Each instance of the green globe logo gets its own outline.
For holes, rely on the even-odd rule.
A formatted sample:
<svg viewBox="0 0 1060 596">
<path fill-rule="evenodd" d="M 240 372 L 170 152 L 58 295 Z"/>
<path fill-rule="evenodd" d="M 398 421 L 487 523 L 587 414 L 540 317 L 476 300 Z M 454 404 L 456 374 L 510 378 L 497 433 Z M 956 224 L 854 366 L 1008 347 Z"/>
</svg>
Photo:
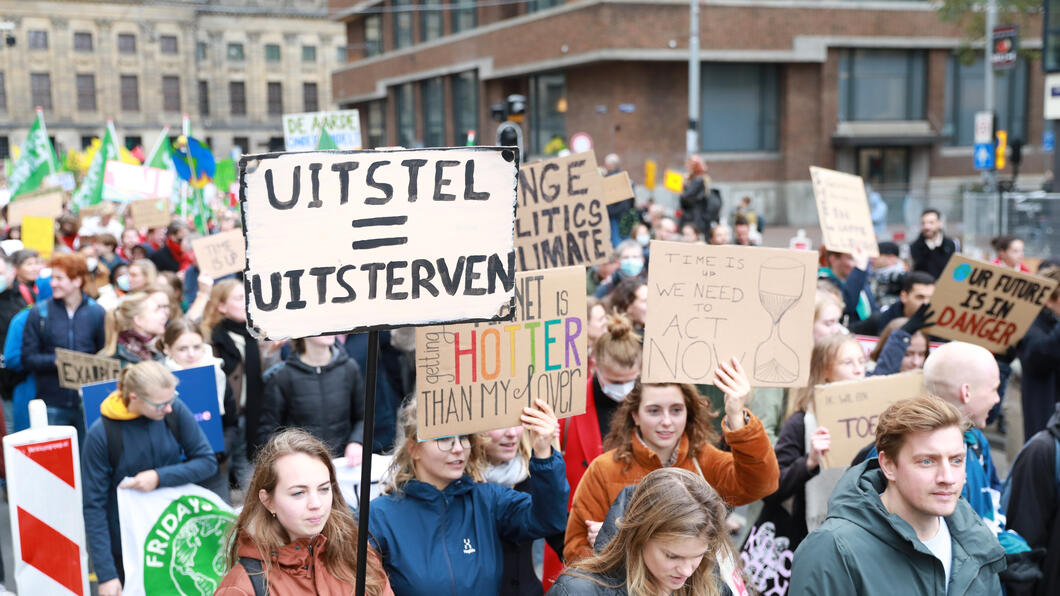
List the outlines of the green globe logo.
<svg viewBox="0 0 1060 596">
<path fill-rule="evenodd" d="M 180 596 L 208 596 L 214 593 L 225 573 L 224 541 L 228 531 L 235 520 L 235 515 L 221 509 L 208 499 L 187 495 L 174 500 L 162 513 L 152 528 L 146 540 L 144 562 L 144 585 L 146 594 L 176 594 Z"/>
</svg>

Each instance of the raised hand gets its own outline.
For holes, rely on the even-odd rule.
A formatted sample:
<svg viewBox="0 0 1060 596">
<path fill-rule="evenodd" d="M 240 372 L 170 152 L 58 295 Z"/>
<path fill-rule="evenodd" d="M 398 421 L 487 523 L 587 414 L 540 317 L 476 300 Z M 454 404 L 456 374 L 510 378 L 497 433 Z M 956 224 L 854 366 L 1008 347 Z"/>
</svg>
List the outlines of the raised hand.
<svg viewBox="0 0 1060 596">
<path fill-rule="evenodd" d="M 722 361 L 715 370 L 713 384 L 725 394 L 725 409 L 727 420 L 727 424 L 730 430 L 737 430 L 745 426 L 744 415 L 744 409 L 751 390 L 748 378 L 737 358 L 733 357 L 728 361 Z"/>
<path fill-rule="evenodd" d="M 552 408 L 544 400 L 535 399 L 536 408 L 524 408 L 521 418 L 524 428 L 531 433 L 531 442 L 534 456 L 540 459 L 550 458 L 552 450 L 552 443 L 559 431 L 559 423 Z"/>
</svg>

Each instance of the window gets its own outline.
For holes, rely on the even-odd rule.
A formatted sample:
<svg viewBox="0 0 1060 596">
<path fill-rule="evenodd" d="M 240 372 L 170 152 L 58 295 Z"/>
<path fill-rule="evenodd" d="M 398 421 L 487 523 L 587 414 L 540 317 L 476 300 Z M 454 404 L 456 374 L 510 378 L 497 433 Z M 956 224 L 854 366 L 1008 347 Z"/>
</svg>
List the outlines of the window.
<svg viewBox="0 0 1060 596">
<path fill-rule="evenodd" d="M 136 38 L 134 34 L 126 33 L 118 33 L 118 51 L 122 54 L 136 54 Z"/>
<path fill-rule="evenodd" d="M 245 60 L 244 47 L 242 43 L 227 43 L 227 57 L 229 61 L 241 61 Z"/>
<path fill-rule="evenodd" d="M 91 146 L 93 141 L 96 137 L 93 135 L 82 135 L 80 138 L 80 146 L 82 151 L 86 150 Z"/>
<path fill-rule="evenodd" d="M 732 64 L 704 63 L 701 68 L 701 151 L 764 151 L 777 149 L 778 79 L 777 66 L 768 64 Z"/>
<path fill-rule="evenodd" d="M 844 50 L 840 55 L 839 70 L 839 121 L 919 120 L 925 118 L 926 72 L 926 60 L 924 51 L 884 50 Z"/>
<path fill-rule="evenodd" d="M 6 83 L 3 72 L 0 72 L 0 110 L 6 111 L 7 107 L 6 90 Z"/>
<path fill-rule="evenodd" d="M 533 12 L 550 8 L 562 4 L 564 0 L 528 0 L 527 5 L 527 12 Z"/>
<path fill-rule="evenodd" d="M 265 44 L 265 57 L 266 61 L 271 62 L 279 62 L 281 59 L 281 50 L 279 44 Z"/>
<path fill-rule="evenodd" d="M 245 83 L 240 81 L 234 81 L 229 83 L 230 113 L 234 116 L 245 116 L 247 112 L 246 103 Z"/>
<path fill-rule="evenodd" d="M 178 76 L 167 75 L 162 77 L 163 111 L 177 112 L 181 111 L 180 80 Z"/>
<path fill-rule="evenodd" d="M 125 147 L 130 151 L 143 144 L 142 137 L 134 135 L 125 135 Z"/>
<path fill-rule="evenodd" d="M 125 111 L 135 112 L 139 111 L 138 80 L 137 75 L 120 75 L 121 109 Z"/>
<path fill-rule="evenodd" d="M 477 129 L 478 103 L 478 85 L 477 74 L 474 70 L 454 75 L 451 80 L 452 98 L 452 107 L 454 127 L 454 146 L 466 146 L 468 131 Z"/>
<path fill-rule="evenodd" d="M 372 15 L 367 15 L 364 19 L 364 56 L 369 57 L 381 54 L 383 50 L 382 43 L 382 17 L 377 13 Z"/>
<path fill-rule="evenodd" d="M 172 55 L 178 53 L 178 41 L 176 36 L 170 35 L 162 35 L 160 38 L 160 53 Z"/>
<path fill-rule="evenodd" d="M 348 48 L 345 46 L 336 46 L 336 59 L 338 64 L 346 64 L 348 61 Z"/>
<path fill-rule="evenodd" d="M 95 111 L 97 108 L 95 82 L 94 74 L 77 74 L 75 79 L 76 83 L 77 101 L 78 110 L 83 111 Z"/>
<path fill-rule="evenodd" d="M 367 134 L 368 148 L 375 148 L 385 146 L 387 143 L 386 139 L 385 106 L 385 102 L 381 100 L 369 103 L 368 108 L 367 125 L 368 129 Z"/>
<path fill-rule="evenodd" d="M 12 156 L 10 154 L 10 149 L 9 140 L 7 136 L 0 136 L 0 159 L 8 159 Z"/>
<path fill-rule="evenodd" d="M 981 53 L 972 64 L 964 65 L 955 54 L 948 59 L 945 91 L 946 101 L 946 117 L 943 132 L 951 137 L 949 144 L 959 146 L 972 146 L 974 142 L 974 113 L 983 109 L 985 100 L 984 62 Z M 997 129 L 1008 131 L 1010 142 L 1016 138 L 1027 142 L 1027 108 L 1028 68 L 1025 60 L 1019 59 L 1014 69 L 1003 71 L 995 71 L 994 84 L 995 110 L 997 114 Z"/>
<path fill-rule="evenodd" d="M 423 8 L 420 12 L 420 41 L 425 42 L 438 38 L 442 36 L 442 13 L 440 9 L 441 0 L 421 0 Z"/>
<path fill-rule="evenodd" d="M 209 82 L 204 80 L 198 80 L 198 102 L 200 115 L 204 117 L 210 115 L 209 100 Z"/>
<path fill-rule="evenodd" d="M 50 73 L 31 73 L 31 102 L 33 106 L 39 106 L 46 110 L 52 110 L 52 103 L 50 79 Z"/>
<path fill-rule="evenodd" d="M 394 43 L 395 49 L 407 48 L 413 44 L 413 32 L 412 13 L 409 9 L 412 0 L 393 0 L 394 15 L 393 19 L 394 25 Z"/>
<path fill-rule="evenodd" d="M 201 61 L 207 59 L 208 46 L 207 42 L 200 41 L 196 43 L 196 59 Z"/>
<path fill-rule="evenodd" d="M 438 147 L 445 146 L 445 118 L 443 94 L 443 84 L 441 76 L 421 81 L 420 87 L 424 126 L 424 147 Z"/>
<path fill-rule="evenodd" d="M 273 115 L 283 115 L 282 83 L 278 82 L 267 82 L 267 106 L 268 114 Z"/>
<path fill-rule="evenodd" d="M 241 153 L 249 150 L 249 137 L 237 136 L 233 138 L 233 149 L 238 149 Z"/>
<path fill-rule="evenodd" d="M 397 145 L 409 148 L 416 146 L 416 128 L 414 106 L 413 91 L 411 82 L 394 87 L 395 99 L 395 111 L 397 130 Z"/>
<path fill-rule="evenodd" d="M 309 82 L 305 82 L 303 85 L 303 104 L 305 112 L 314 112 L 319 110 L 318 88 L 317 83 Z"/>
<path fill-rule="evenodd" d="M 563 138 L 567 137 L 565 124 L 566 96 L 565 75 L 561 74 L 535 76 L 531 82 L 531 93 L 530 104 L 532 111 L 530 123 L 530 141 L 524 141 L 525 149 L 528 153 L 532 152 L 543 153 L 546 146 L 553 137 L 557 135 Z"/>
<path fill-rule="evenodd" d="M 93 38 L 91 32 L 75 32 L 73 40 L 74 42 L 74 50 L 78 52 L 93 52 Z"/>
<path fill-rule="evenodd" d="M 308 45 L 302 45 L 302 61 L 309 63 L 315 63 L 317 58 L 316 55 L 316 46 Z"/>
<path fill-rule="evenodd" d="M 27 33 L 27 44 L 29 49 L 34 50 L 44 50 L 48 49 L 48 32 L 43 30 L 29 30 Z"/>
<path fill-rule="evenodd" d="M 471 29 L 477 26 L 477 8 L 475 5 L 475 0 L 457 0 L 455 3 L 457 7 L 451 10 L 451 27 L 452 33 L 457 33 Z"/>
</svg>

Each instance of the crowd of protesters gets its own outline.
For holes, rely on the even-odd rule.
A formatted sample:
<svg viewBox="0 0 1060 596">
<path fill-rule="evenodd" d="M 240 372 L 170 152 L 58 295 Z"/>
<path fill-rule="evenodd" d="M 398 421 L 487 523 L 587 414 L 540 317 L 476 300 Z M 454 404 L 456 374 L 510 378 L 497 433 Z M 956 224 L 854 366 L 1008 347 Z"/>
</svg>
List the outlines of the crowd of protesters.
<svg viewBox="0 0 1060 596">
<path fill-rule="evenodd" d="M 946 233 L 939 211 L 926 210 L 907 262 L 895 242 L 881 241 L 879 257 L 820 249 L 808 386 L 794 389 L 753 389 L 740 359 L 723 357 L 708 386 L 640 382 L 651 239 L 706 244 L 760 245 L 765 221 L 746 197 L 728 210 L 702 159 L 692 158 L 677 211 L 626 203 L 610 208 L 614 246 L 608 261 L 586 269 L 588 370 L 585 414 L 560 421 L 543 400 L 522 412 L 522 425 L 478 434 L 418 440 L 413 333 L 407 328 L 382 333 L 374 421 L 365 421 L 365 335 L 309 337 L 284 342 L 260 341 L 247 330 L 246 295 L 240 278 L 211 279 L 197 267 L 190 224 L 176 217 L 166 228 L 141 229 L 109 205 L 91 218 L 65 214 L 57 230 L 56 253 L 48 259 L 20 245 L 18 228 L 9 229 L 3 246 L 0 336 L 4 337 L 0 389 L 7 432 L 28 428 L 28 400 L 44 399 L 50 424 L 74 425 L 83 446 L 84 512 L 89 552 L 101 596 L 120 595 L 124 578 L 116 506 L 118 486 L 148 491 L 193 481 L 242 506 L 226 555 L 227 574 L 217 594 L 250 596 L 265 582 L 277 594 L 352 594 L 356 573 L 357 524 L 337 485 L 334 458 L 354 467 L 374 452 L 391 455 L 382 494 L 371 506 L 366 592 L 371 595 L 482 594 L 729 594 L 732 566 L 755 592 L 774 594 L 995 594 L 1060 594 L 1060 291 L 1053 292 L 1018 348 L 1005 355 L 931 337 L 934 282 L 961 245 Z M 814 386 L 922 369 L 929 397 L 900 401 L 880 416 L 874 437 L 843 474 L 836 476 L 826 519 L 808 520 L 808 500 L 818 497 L 833 430 L 817 424 L 813 399 Z M 86 429 L 79 393 L 59 385 L 55 348 L 116 358 L 123 367 L 117 388 L 101 405 L 99 420 Z M 214 366 L 225 449 L 216 453 L 177 394 L 175 370 Z M 1020 385 L 1021 431 L 1025 442 L 1003 487 L 984 429 L 994 421 L 1007 384 Z M 1005 236 L 994 241 L 998 264 L 1026 272 L 1021 239 Z M 1059 264 L 1046 260 L 1034 273 L 1060 281 Z M 239 222 L 226 214 L 211 231 L 231 229 Z M 375 443 L 363 445 L 364 425 L 375 424 Z M 620 171 L 620 159 L 607 156 L 607 174 Z"/>
</svg>

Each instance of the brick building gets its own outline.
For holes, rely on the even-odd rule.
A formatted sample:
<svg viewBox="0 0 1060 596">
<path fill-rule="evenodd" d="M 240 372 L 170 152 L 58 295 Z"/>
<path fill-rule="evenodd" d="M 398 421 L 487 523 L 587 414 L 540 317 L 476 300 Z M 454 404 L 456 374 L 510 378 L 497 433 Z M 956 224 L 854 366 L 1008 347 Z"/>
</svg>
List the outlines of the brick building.
<svg viewBox="0 0 1060 596">
<path fill-rule="evenodd" d="M 892 224 L 927 203 L 952 208 L 961 184 L 979 179 L 972 167 L 973 114 L 983 106 L 983 61 L 965 65 L 955 55 L 962 38 L 958 26 L 941 22 L 929 2 L 826 0 L 704 0 L 700 15 L 701 103 L 700 148 L 729 206 L 745 194 L 756 198 L 770 222 L 800 224 L 815 222 L 807 167 L 818 165 L 861 174 L 886 197 Z M 524 129 L 529 156 L 540 156 L 551 137 L 585 131 L 594 139 L 597 156 L 616 151 L 637 182 L 643 181 L 643 162 L 653 159 L 663 168 L 683 168 L 688 107 L 689 0 L 540 0 L 477 3 L 471 0 L 329 0 L 333 17 L 345 24 L 352 59 L 333 73 L 334 100 L 342 107 L 360 108 L 367 145 L 429 146 L 463 144 L 467 130 L 476 129 L 480 144 L 494 141 L 496 128 L 488 107 L 514 92 L 530 98 Z M 1041 65 L 1021 60 L 1015 69 L 996 77 L 996 104 L 1001 125 L 1025 144 L 1022 181 L 1037 184 L 1047 166 L 1040 148 L 1043 126 Z M 1022 47 L 1040 47 L 1040 34 L 1024 31 Z"/>
</svg>

